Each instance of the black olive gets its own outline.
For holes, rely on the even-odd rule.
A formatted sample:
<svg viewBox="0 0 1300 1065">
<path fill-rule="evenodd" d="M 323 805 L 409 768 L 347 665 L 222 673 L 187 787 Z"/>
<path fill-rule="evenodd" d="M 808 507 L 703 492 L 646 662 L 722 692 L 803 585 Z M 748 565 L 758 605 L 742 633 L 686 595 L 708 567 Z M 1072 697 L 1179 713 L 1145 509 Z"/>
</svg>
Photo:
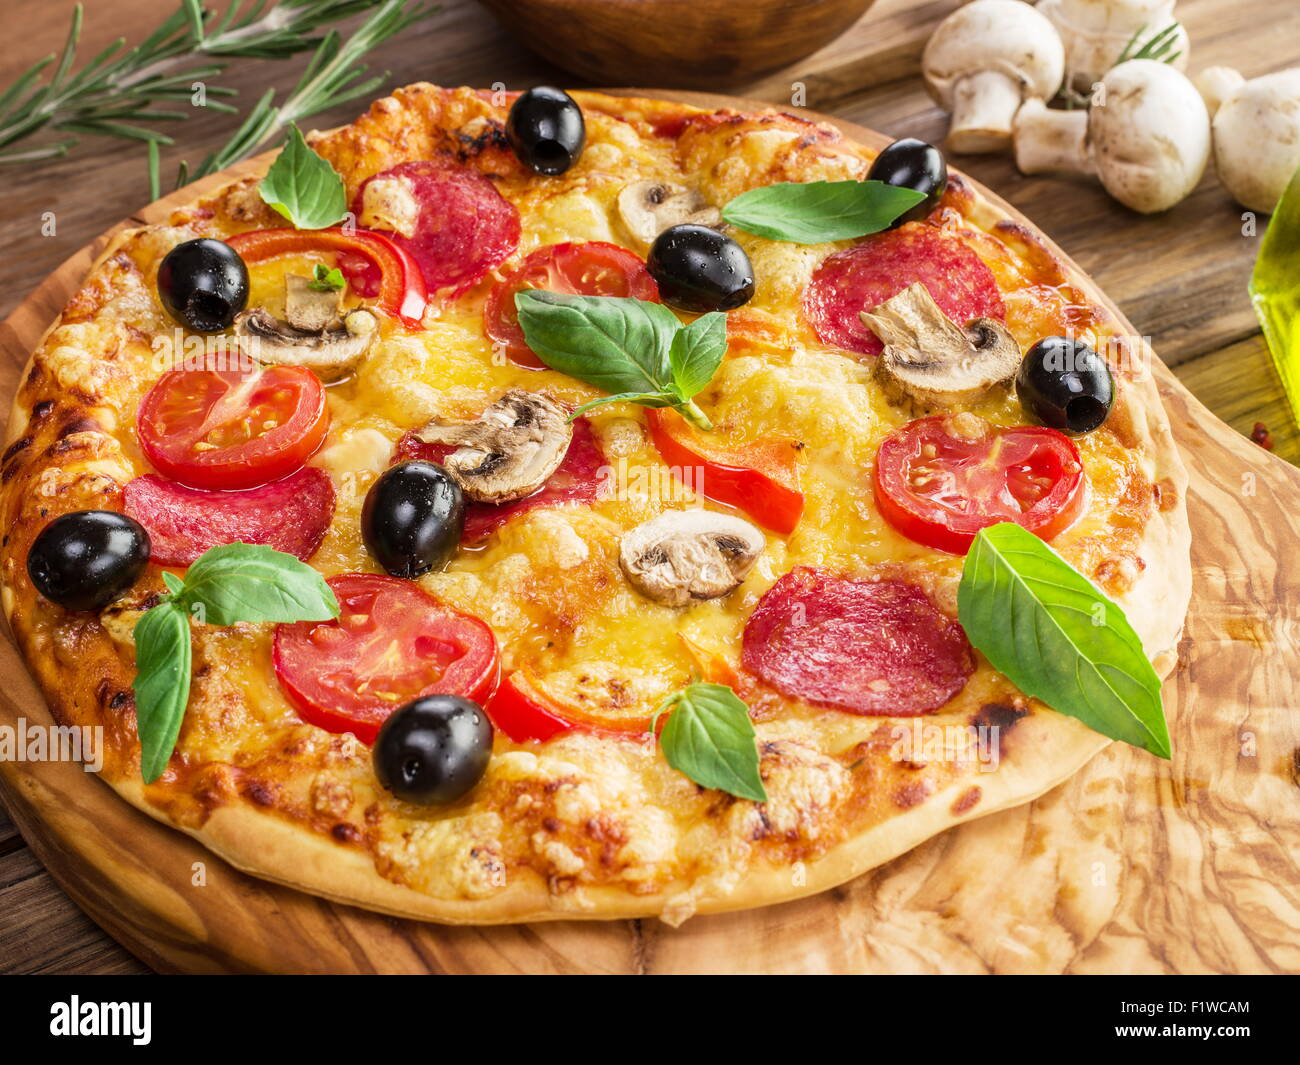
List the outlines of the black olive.
<svg viewBox="0 0 1300 1065">
<path fill-rule="evenodd" d="M 379 564 L 391 575 L 411 579 L 443 566 L 457 550 L 464 524 L 465 506 L 462 490 L 441 466 L 425 461 L 407 461 L 394 466 L 379 477 L 367 492 L 361 516 L 361 529 L 364 542 Z"/>
<path fill-rule="evenodd" d="M 130 517 L 111 511 L 88 510 L 64 514 L 50 523 L 37 535 L 28 554 L 27 569 L 34 586 L 45 597 L 69 610 L 82 611 L 98 610 L 110 604 L 135 583 L 150 558 L 150 539 L 145 529 Z"/>
<path fill-rule="evenodd" d="M 923 220 L 937 207 L 945 192 L 948 178 L 946 164 L 942 153 L 929 143 L 913 138 L 905 138 L 895 141 L 882 150 L 874 161 L 867 175 L 868 179 L 879 181 L 892 186 L 905 187 L 925 194 L 925 199 L 899 217 L 889 228 L 895 228 L 906 222 Z"/>
<path fill-rule="evenodd" d="M 211 333 L 228 329 L 248 302 L 249 280 L 246 265 L 236 251 L 222 241 L 206 238 L 186 241 L 172 249 L 164 258 L 158 270 L 157 287 L 162 304 L 175 319 L 193 331 Z"/>
<path fill-rule="evenodd" d="M 1082 340 L 1053 336 L 1038 341 L 1024 356 L 1016 378 L 1017 393 L 1022 405 L 1045 425 L 1076 434 L 1091 432 L 1105 421 L 1114 400 L 1113 379 L 1104 359 Z"/>
<path fill-rule="evenodd" d="M 419 698 L 393 711 L 380 729 L 373 750 L 373 766 L 380 784 L 401 800 L 419 804 L 450 803 L 463 796 L 482 778 L 491 756 L 494 727 L 476 702 L 456 695 L 436 694 Z"/>
<path fill-rule="evenodd" d="M 647 260 L 648 270 L 659 286 L 661 296 L 666 303 L 690 312 L 727 311 L 743 305 L 753 296 L 755 288 L 754 272 L 747 254 L 734 240 L 715 229 L 695 224 L 682 224 L 667 228 L 659 234 L 651 248 Z"/>
<path fill-rule="evenodd" d="M 580 107 L 568 94 L 557 88 L 541 86 L 523 92 L 511 107 L 507 120 L 507 134 L 517 157 L 528 167 L 539 174 L 556 175 L 564 173 L 578 160 L 585 143 L 585 123 Z"/>
</svg>

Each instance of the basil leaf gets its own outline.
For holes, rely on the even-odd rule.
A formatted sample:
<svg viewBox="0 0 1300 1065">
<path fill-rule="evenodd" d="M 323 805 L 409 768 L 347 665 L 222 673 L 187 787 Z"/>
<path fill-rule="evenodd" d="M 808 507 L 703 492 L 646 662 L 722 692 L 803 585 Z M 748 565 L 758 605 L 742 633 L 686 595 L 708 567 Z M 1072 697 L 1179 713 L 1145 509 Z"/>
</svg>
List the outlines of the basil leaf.
<svg viewBox="0 0 1300 1065">
<path fill-rule="evenodd" d="M 324 264 L 316 263 L 313 270 L 313 279 L 308 283 L 308 287 L 315 291 L 328 292 L 341 290 L 346 283 L 340 268 L 328 268 Z"/>
<path fill-rule="evenodd" d="M 318 572 L 292 555 L 265 546 L 237 543 L 211 548 L 190 566 L 176 602 L 185 607 L 200 606 L 204 624 L 229 625 L 238 622 L 291 622 L 303 620 L 326 620 L 340 616 L 337 598 Z"/>
<path fill-rule="evenodd" d="M 225 626 L 237 622 L 287 622 L 331 619 L 339 616 L 338 600 L 319 573 L 295 557 L 261 545 L 237 543 L 210 548 L 189 567 L 184 580 L 164 570 L 163 581 L 172 593 L 139 618 L 134 628 L 137 672 L 133 685 L 136 694 L 137 728 L 142 748 L 141 771 L 146 784 L 162 775 L 176 743 L 190 693 L 192 652 L 189 625 L 191 613 L 202 623 Z"/>
<path fill-rule="evenodd" d="M 672 382 L 669 355 L 672 337 L 682 325 L 673 313 L 661 304 L 627 298 L 568 295 L 538 290 L 525 290 L 515 294 L 516 307 L 527 345 L 549 366 L 613 393 L 657 393 L 667 391 Z"/>
<path fill-rule="evenodd" d="M 1295 418 L 1300 423 L 1300 169 L 1291 180 L 1276 208 L 1264 236 L 1249 286 L 1249 292 L 1271 354 Z"/>
<path fill-rule="evenodd" d="M 141 745 L 141 772 L 145 783 L 152 783 L 162 775 L 173 751 L 188 701 L 191 677 L 191 649 L 189 619 L 183 608 L 173 598 L 167 598 L 141 616 L 134 626 L 137 672 L 133 685 L 136 705 L 137 730 Z"/>
<path fill-rule="evenodd" d="M 1104 735 L 1144 749 L 1165 759 L 1171 756 L 1170 740 L 1160 697 L 1161 682 L 1121 608 L 1040 539 L 1014 523 L 1002 523 L 981 530 L 967 556 L 958 592 L 958 616 L 972 644 L 1022 691 Z"/>
<path fill-rule="evenodd" d="M 692 398 L 708 385 L 726 352 L 727 344 L 726 317 L 720 312 L 712 312 L 702 316 L 678 331 L 672 338 L 669 355 L 674 384 L 679 394 L 686 399 Z"/>
<path fill-rule="evenodd" d="M 343 220 L 347 212 L 346 194 L 342 178 L 326 160 L 310 148 L 295 124 L 291 123 L 282 149 L 258 187 L 260 196 L 266 203 L 291 222 L 295 228 L 308 230 L 325 228 Z"/>
<path fill-rule="evenodd" d="M 707 384 L 726 350 L 725 315 L 715 312 L 686 327 L 662 304 L 622 297 L 594 297 L 562 294 L 541 290 L 523 290 L 514 296 L 518 318 L 528 346 L 550 367 L 604 389 L 613 395 L 584 405 L 580 411 L 612 401 L 635 402 L 648 407 L 673 406 L 700 429 L 712 429 L 712 423 L 690 399 Z"/>
<path fill-rule="evenodd" d="M 779 183 L 750 190 L 732 199 L 722 211 L 722 219 L 738 228 L 768 239 L 805 244 L 814 244 L 860 237 L 886 229 L 900 216 L 926 198 L 922 192 L 877 181 L 846 180 L 833 182 Z"/>
<path fill-rule="evenodd" d="M 726 685 L 695 683 L 668 697 L 653 714 L 650 729 L 653 733 L 658 716 L 669 711 L 669 718 L 659 738 L 660 745 L 669 764 L 698 784 L 757 802 L 766 802 L 768 797 L 759 772 L 759 757 L 755 742 L 755 732 L 745 703 Z"/>
</svg>

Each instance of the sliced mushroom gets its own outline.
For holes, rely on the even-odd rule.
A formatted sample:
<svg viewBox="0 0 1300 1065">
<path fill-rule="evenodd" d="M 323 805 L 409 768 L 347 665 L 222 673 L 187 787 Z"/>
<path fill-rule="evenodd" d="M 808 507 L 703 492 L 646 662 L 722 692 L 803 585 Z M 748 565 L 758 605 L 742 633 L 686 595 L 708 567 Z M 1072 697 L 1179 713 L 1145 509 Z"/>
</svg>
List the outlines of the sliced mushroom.
<svg viewBox="0 0 1300 1065">
<path fill-rule="evenodd" d="M 668 511 L 627 531 L 621 539 L 619 561 L 626 578 L 641 594 L 661 604 L 677 607 L 726 595 L 739 585 L 766 545 L 764 534 L 751 523 L 731 515 L 697 509 Z"/>
<path fill-rule="evenodd" d="M 488 408 L 474 422 L 454 424 L 431 422 L 416 432 L 424 442 L 458 446 L 442 463 L 469 499 L 489 503 L 505 503 L 523 498 L 540 489 L 562 462 L 573 436 L 564 408 L 547 396 L 513 388 Z"/>
<path fill-rule="evenodd" d="M 978 318 L 960 327 L 939 309 L 925 286 L 917 282 L 869 312 L 861 312 L 861 319 L 886 345 L 876 364 L 876 374 L 893 402 L 909 401 L 922 412 L 965 405 L 1014 377 L 1021 361 L 1019 346 L 1003 324 L 990 318 Z"/>
<path fill-rule="evenodd" d="M 313 279 L 302 275 L 285 275 L 285 318 L 289 325 L 306 332 L 321 333 L 337 324 L 341 316 L 343 290 L 318 285 Z"/>
<path fill-rule="evenodd" d="M 689 223 L 712 227 L 719 226 L 722 221 L 721 211 L 708 203 L 698 189 L 661 181 L 645 180 L 626 185 L 620 193 L 617 202 L 619 214 L 626 228 L 637 241 L 648 248 L 662 231 L 672 226 Z"/>
<path fill-rule="evenodd" d="M 234 331 L 244 354 L 260 362 L 304 366 L 326 379 L 338 376 L 352 369 L 369 347 L 377 334 L 377 320 L 371 312 L 360 308 L 352 311 L 323 330 L 305 330 L 276 318 L 262 308 L 241 313 L 235 320 Z"/>
</svg>

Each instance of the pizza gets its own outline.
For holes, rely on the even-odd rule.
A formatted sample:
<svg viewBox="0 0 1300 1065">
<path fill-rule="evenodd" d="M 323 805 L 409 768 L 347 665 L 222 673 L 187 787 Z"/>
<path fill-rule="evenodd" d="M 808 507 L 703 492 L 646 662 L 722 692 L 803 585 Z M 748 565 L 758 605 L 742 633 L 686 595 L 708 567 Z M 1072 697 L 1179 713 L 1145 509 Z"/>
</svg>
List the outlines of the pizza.
<svg viewBox="0 0 1300 1065">
<path fill-rule="evenodd" d="M 915 140 L 878 150 L 802 116 L 549 89 L 507 94 L 415 84 L 378 101 L 352 125 L 287 144 L 273 165 L 113 240 L 33 354 L 15 398 L 3 463 L 3 605 L 13 634 L 60 724 L 103 728 L 105 782 L 127 801 L 255 876 L 386 913 L 458 924 L 656 916 L 666 920 L 785 901 L 840 884 L 952 826 L 1037 797 L 1124 733 L 1026 678 L 1081 661 L 1098 678 L 1134 648 L 1156 700 L 1186 613 L 1190 575 L 1185 476 L 1149 368 L 1150 353 L 1085 277 L 1039 233 Z M 1001 650 L 997 628 L 1018 634 L 1033 604 L 994 618 L 975 560 L 1012 563 L 994 533 L 1120 622 L 1095 622 L 1112 644 Z"/>
</svg>

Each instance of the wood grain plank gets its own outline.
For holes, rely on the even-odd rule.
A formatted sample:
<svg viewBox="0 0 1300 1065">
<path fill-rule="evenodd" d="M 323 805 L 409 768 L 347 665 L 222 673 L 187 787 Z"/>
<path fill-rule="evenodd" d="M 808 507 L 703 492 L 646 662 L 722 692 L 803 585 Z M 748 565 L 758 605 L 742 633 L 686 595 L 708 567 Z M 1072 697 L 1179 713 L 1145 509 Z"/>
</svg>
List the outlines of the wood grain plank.
<svg viewBox="0 0 1300 1065">
<path fill-rule="evenodd" d="M 0 974 L 82 973 L 87 974 L 144 974 L 151 970 L 110 938 L 65 895 L 30 850 L 23 849 L 0 858 Z"/>
<path fill-rule="evenodd" d="M 783 105 L 793 104 L 829 111 L 841 100 L 870 88 L 917 75 L 925 43 L 938 22 L 961 6 L 966 0 L 879 0 L 851 29 L 809 57 L 737 90 L 743 96 Z M 800 100 L 791 98 L 796 86 L 803 87 Z"/>
<path fill-rule="evenodd" d="M 1238 343 L 1182 364 L 1175 371 L 1181 382 L 1194 394 L 1200 396 L 1213 395 L 1215 414 L 1248 438 L 1257 423 L 1263 423 L 1270 432 L 1274 443 L 1273 454 L 1294 464 L 1300 464 L 1300 433 L 1287 402 L 1262 335 L 1257 334 Z"/>
<path fill-rule="evenodd" d="M 2 805 L 0 805 L 0 857 L 7 855 L 25 846 L 20 834 Z"/>
</svg>

